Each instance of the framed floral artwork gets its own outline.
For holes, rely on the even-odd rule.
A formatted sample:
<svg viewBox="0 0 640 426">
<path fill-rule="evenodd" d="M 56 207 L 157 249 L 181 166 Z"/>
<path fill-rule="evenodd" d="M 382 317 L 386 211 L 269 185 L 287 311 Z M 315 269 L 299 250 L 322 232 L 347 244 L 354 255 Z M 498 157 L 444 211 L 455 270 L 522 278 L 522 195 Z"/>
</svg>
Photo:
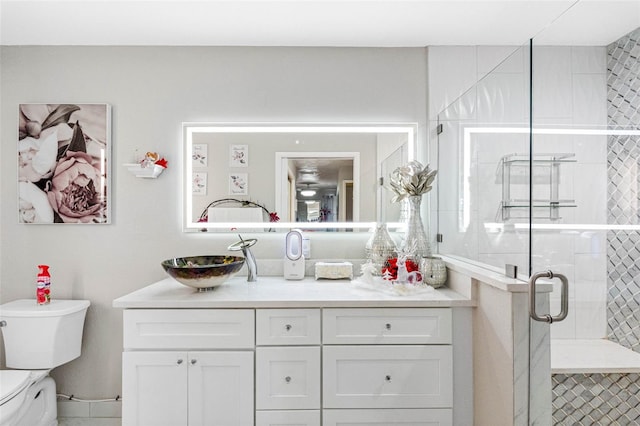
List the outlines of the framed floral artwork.
<svg viewBox="0 0 640 426">
<path fill-rule="evenodd" d="M 248 167 L 249 155 L 248 145 L 231 145 L 230 148 L 230 164 L 229 162 L 230 167 Z"/>
<path fill-rule="evenodd" d="M 194 172 L 192 176 L 192 195 L 207 195 L 207 172 Z"/>
<path fill-rule="evenodd" d="M 208 144 L 193 144 L 192 153 L 192 167 L 196 168 L 197 167 L 207 167 L 208 163 Z"/>
<path fill-rule="evenodd" d="M 106 104 L 30 104 L 19 104 L 18 142 L 18 201 L 19 219 L 20 223 L 39 224 L 61 223 L 66 224 L 111 224 L 111 161 L 110 157 L 111 147 L 110 106 Z"/>
<path fill-rule="evenodd" d="M 248 173 L 230 173 L 229 176 L 229 195 L 248 195 Z"/>
</svg>

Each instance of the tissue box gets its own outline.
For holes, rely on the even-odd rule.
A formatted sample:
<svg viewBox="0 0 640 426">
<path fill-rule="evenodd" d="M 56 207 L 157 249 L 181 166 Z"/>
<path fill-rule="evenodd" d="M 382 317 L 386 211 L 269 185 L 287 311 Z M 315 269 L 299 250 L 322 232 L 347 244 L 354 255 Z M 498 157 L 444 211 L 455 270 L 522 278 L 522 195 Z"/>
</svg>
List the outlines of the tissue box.
<svg viewBox="0 0 640 426">
<path fill-rule="evenodd" d="M 316 262 L 315 267 L 315 280 L 322 279 L 353 279 L 353 264 L 350 262 Z"/>
</svg>

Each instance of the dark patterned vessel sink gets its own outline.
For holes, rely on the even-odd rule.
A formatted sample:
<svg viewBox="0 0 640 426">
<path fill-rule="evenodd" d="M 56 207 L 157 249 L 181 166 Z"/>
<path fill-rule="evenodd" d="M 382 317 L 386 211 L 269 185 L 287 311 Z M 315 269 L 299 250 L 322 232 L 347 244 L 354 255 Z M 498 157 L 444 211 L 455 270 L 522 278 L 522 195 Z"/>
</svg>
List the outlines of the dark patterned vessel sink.
<svg viewBox="0 0 640 426">
<path fill-rule="evenodd" d="M 228 279 L 237 273 L 242 267 L 245 261 L 244 257 L 223 255 L 212 255 L 210 256 L 199 256 L 175 258 L 163 261 L 161 264 L 164 269 L 172 278 L 185 285 L 202 291 L 212 289 L 222 284 Z"/>
</svg>

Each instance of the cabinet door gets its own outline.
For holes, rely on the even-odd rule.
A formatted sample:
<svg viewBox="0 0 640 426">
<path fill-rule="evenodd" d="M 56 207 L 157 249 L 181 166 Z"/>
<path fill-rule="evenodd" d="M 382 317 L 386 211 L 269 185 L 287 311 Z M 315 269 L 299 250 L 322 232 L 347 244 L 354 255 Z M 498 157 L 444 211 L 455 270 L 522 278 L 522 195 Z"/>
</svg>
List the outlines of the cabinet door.
<svg viewBox="0 0 640 426">
<path fill-rule="evenodd" d="M 188 369 L 189 415 L 188 420 L 188 426 L 242 426 L 253 425 L 254 419 L 254 369 L 253 352 L 247 351 L 240 352 L 189 352 Z"/>
<path fill-rule="evenodd" d="M 187 352 L 123 352 L 123 401 L 122 426 L 173 426 L 187 423 Z"/>
<path fill-rule="evenodd" d="M 329 408 L 452 408 L 453 392 L 452 385 L 453 381 L 452 354 L 451 346 L 438 345 L 426 346 L 402 346 L 383 345 L 379 346 L 324 346 L 323 351 L 323 407 Z"/>
</svg>

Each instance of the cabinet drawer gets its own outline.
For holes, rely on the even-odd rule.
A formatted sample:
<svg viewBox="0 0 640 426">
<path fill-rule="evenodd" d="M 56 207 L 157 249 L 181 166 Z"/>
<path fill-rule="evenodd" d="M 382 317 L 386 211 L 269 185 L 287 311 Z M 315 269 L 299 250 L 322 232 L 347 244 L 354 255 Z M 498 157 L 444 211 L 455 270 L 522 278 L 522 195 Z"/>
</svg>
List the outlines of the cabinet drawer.
<svg viewBox="0 0 640 426">
<path fill-rule="evenodd" d="M 323 343 L 328 344 L 450 344 L 452 340 L 451 335 L 452 331 L 451 309 L 447 308 L 381 308 L 377 309 L 323 309 Z"/>
<path fill-rule="evenodd" d="M 320 347 L 257 347 L 256 352 L 256 409 L 320 409 Z"/>
<path fill-rule="evenodd" d="M 125 309 L 123 316 L 123 340 L 125 349 L 149 349 L 160 348 L 183 349 L 207 349 L 214 348 L 221 349 L 234 348 L 241 349 L 254 347 L 254 310 L 241 310 L 181 309 Z"/>
<path fill-rule="evenodd" d="M 323 351 L 323 407 L 331 408 L 452 408 L 452 347 L 443 345 L 429 346 L 390 346 L 324 346 Z"/>
<path fill-rule="evenodd" d="M 319 345 L 321 329 L 320 326 L 320 310 L 316 309 L 260 309 L 256 311 L 256 345 L 260 346 L 277 345 Z"/>
<path fill-rule="evenodd" d="M 382 410 L 323 410 L 323 426 L 361 426 L 366 424 L 368 426 L 452 426 L 452 409 L 384 409 Z"/>
<path fill-rule="evenodd" d="M 256 411 L 256 426 L 320 426 L 320 410 L 292 410 L 288 411 Z"/>
</svg>

